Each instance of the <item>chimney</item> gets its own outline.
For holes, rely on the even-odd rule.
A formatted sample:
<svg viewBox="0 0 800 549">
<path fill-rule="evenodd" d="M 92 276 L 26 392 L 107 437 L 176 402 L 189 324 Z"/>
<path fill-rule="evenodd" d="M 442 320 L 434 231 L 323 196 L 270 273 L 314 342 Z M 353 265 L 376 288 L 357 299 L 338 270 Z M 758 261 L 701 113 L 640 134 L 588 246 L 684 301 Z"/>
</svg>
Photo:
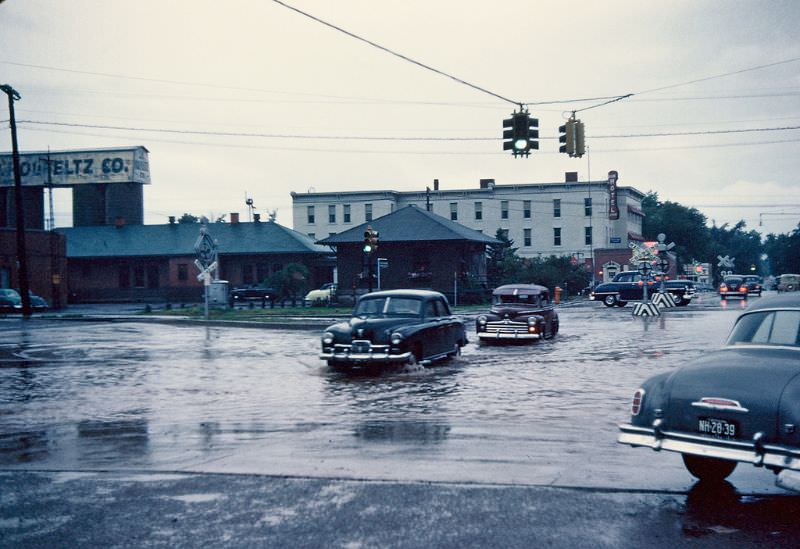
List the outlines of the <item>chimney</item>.
<svg viewBox="0 0 800 549">
<path fill-rule="evenodd" d="M 565 172 L 565 182 L 578 182 L 578 172 Z"/>
<path fill-rule="evenodd" d="M 239 213 L 237 212 L 231 212 L 230 215 L 230 223 L 231 225 L 238 224 L 239 222 Z"/>
<path fill-rule="evenodd" d="M 483 189 L 490 189 L 494 188 L 495 183 L 495 179 L 480 179 L 480 188 Z"/>
<path fill-rule="evenodd" d="M 261 219 L 260 218 L 260 213 L 253 213 L 253 222 L 256 223 L 260 223 Z"/>
<path fill-rule="evenodd" d="M 125 225 L 125 218 L 120 216 L 119 216 L 115 218 L 115 227 L 119 229 L 124 227 Z"/>
<path fill-rule="evenodd" d="M 434 179 L 433 181 L 434 187 L 434 191 L 438 191 L 439 189 L 439 181 L 438 179 Z"/>
<path fill-rule="evenodd" d="M 176 220 L 175 216 L 169 216 L 168 219 L 170 225 L 174 225 L 176 221 Z"/>
</svg>

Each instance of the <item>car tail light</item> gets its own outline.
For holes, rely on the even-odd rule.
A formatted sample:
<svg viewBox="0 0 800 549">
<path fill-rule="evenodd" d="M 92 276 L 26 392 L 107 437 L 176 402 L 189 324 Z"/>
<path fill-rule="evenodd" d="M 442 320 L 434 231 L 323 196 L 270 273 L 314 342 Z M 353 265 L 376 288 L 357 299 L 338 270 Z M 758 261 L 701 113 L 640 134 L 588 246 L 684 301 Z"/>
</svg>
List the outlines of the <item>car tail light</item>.
<svg viewBox="0 0 800 549">
<path fill-rule="evenodd" d="M 747 287 L 745 286 L 743 286 L 739 288 L 739 291 L 742 292 L 747 292 Z"/>
<path fill-rule="evenodd" d="M 642 405 L 645 393 L 644 389 L 638 388 L 634 394 L 631 407 L 631 414 L 634 416 L 639 415 L 642 408 Z"/>
<path fill-rule="evenodd" d="M 726 284 L 721 284 L 720 289 L 720 291 L 725 292 L 727 291 L 727 287 Z"/>
</svg>

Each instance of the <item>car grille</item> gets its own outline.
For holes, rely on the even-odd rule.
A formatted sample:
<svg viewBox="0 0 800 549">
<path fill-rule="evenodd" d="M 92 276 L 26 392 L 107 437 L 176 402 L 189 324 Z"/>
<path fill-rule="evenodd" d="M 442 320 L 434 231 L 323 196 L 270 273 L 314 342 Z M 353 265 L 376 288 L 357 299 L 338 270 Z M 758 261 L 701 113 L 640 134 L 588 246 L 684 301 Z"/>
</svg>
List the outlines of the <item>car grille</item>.
<svg viewBox="0 0 800 549">
<path fill-rule="evenodd" d="M 389 354 L 390 345 L 375 345 L 367 340 L 355 340 L 350 344 L 338 344 L 334 345 L 334 353 L 339 354 Z"/>
<path fill-rule="evenodd" d="M 489 332 L 503 334 L 509 334 L 511 335 L 519 333 L 528 333 L 528 325 L 525 323 L 516 322 L 505 320 L 507 321 L 502 321 L 488 322 L 486 325 L 486 331 Z"/>
</svg>

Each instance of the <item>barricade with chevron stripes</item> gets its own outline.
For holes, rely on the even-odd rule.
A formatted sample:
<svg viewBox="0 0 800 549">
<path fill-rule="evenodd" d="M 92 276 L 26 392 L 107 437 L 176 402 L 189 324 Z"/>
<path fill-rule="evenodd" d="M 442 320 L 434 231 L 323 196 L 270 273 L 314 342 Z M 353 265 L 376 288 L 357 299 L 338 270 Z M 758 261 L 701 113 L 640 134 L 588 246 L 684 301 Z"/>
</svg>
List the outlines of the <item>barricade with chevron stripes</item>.
<svg viewBox="0 0 800 549">
<path fill-rule="evenodd" d="M 658 306 L 653 303 L 643 302 L 639 302 L 634 305 L 633 314 L 635 316 L 660 316 L 660 311 Z"/>
<path fill-rule="evenodd" d="M 667 292 L 658 292 L 653 295 L 652 300 L 652 304 L 659 306 L 663 308 L 673 308 L 677 306 L 671 294 Z"/>
</svg>

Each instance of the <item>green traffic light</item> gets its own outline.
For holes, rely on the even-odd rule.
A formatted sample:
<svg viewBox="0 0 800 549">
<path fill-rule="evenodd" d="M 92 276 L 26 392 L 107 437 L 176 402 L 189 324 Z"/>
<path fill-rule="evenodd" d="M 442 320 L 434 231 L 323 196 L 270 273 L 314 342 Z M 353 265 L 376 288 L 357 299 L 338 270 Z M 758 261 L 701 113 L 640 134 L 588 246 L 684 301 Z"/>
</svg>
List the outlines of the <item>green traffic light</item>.
<svg viewBox="0 0 800 549">
<path fill-rule="evenodd" d="M 363 248 L 363 252 L 366 254 L 368 254 L 372 252 L 372 246 L 368 244 L 365 244 Z"/>
</svg>

